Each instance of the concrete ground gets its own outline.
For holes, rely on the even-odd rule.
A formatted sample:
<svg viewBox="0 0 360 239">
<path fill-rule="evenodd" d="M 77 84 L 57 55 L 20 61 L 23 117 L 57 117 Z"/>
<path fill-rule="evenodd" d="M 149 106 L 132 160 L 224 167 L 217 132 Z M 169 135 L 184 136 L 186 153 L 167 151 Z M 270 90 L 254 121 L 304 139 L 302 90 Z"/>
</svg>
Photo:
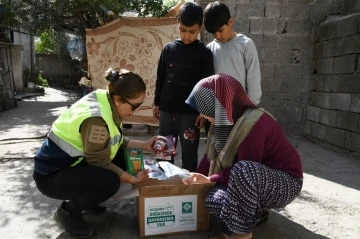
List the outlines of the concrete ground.
<svg viewBox="0 0 360 239">
<path fill-rule="evenodd" d="M 59 90 L 48 88 L 44 96 L 24 100 L 17 103 L 19 107 L 0 114 L 0 238 L 34 238 L 38 239 L 53 238 L 66 239 L 70 237 L 59 228 L 52 219 L 54 213 L 61 202 L 46 197 L 40 194 L 32 179 L 33 157 L 43 140 L 42 136 L 46 134 L 51 124 L 70 102 L 74 102 L 76 94 Z M 269 221 L 255 229 L 253 239 L 273 238 L 280 239 L 290 238 L 315 239 L 337 238 L 360 239 L 360 161 L 351 160 L 347 155 L 342 155 L 332 152 L 314 144 L 300 137 L 288 137 L 301 155 L 304 168 L 304 184 L 302 192 L 294 202 L 285 208 L 271 211 Z M 139 232 L 136 218 L 135 197 L 124 199 L 110 199 L 104 203 L 108 208 L 108 213 L 101 216 L 86 216 L 85 219 L 95 228 L 95 233 L 91 238 L 97 239 L 124 238 L 139 238 Z M 216 233 L 218 229 L 215 222 L 211 221 L 210 232 L 156 237 L 173 239 L 178 238 L 208 238 Z M 199 155 L 204 153 L 204 140 L 202 140 Z M 181 163 L 178 157 L 176 164 Z"/>
</svg>

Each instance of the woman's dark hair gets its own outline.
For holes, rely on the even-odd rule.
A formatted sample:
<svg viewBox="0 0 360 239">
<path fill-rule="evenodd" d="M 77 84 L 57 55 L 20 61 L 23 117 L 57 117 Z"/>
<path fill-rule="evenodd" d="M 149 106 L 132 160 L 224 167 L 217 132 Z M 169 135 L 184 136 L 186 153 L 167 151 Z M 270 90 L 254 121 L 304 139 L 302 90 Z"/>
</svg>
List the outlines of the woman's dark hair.
<svg viewBox="0 0 360 239">
<path fill-rule="evenodd" d="M 179 10 L 178 17 L 178 21 L 187 27 L 191 27 L 197 24 L 201 27 L 203 22 L 203 12 L 202 7 L 192 2 L 185 2 L 187 3 L 183 4 Z"/>
<path fill-rule="evenodd" d="M 207 6 L 204 11 L 204 25 L 206 29 L 209 33 L 214 33 L 218 31 L 223 25 L 228 24 L 229 21 L 231 17 L 229 9 L 225 4 L 218 1 L 212 3 L 209 3 Z"/>
<path fill-rule="evenodd" d="M 117 95 L 125 99 L 132 99 L 138 97 L 138 96 L 146 91 L 146 86 L 143 80 L 138 74 L 125 70 L 119 70 L 121 71 L 112 70 L 111 68 L 105 72 L 105 79 L 110 82 L 109 86 L 108 87 L 110 96 Z"/>
</svg>

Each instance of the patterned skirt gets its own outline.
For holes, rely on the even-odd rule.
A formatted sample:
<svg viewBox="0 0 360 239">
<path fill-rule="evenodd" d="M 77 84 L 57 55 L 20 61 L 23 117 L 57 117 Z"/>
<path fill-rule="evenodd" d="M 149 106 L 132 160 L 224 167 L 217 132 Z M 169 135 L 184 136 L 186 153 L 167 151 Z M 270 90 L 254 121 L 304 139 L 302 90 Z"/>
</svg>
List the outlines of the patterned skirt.
<svg viewBox="0 0 360 239">
<path fill-rule="evenodd" d="M 218 186 L 210 191 L 206 199 L 206 206 L 210 214 L 214 214 L 221 226 L 223 234 L 228 235 L 250 233 L 254 228 L 261 215 L 261 210 L 267 208 L 282 208 L 291 203 L 300 192 L 302 187 L 303 178 L 296 178 L 282 171 L 272 169 L 264 165 L 251 161 L 240 161 L 233 166 L 227 188 Z"/>
</svg>

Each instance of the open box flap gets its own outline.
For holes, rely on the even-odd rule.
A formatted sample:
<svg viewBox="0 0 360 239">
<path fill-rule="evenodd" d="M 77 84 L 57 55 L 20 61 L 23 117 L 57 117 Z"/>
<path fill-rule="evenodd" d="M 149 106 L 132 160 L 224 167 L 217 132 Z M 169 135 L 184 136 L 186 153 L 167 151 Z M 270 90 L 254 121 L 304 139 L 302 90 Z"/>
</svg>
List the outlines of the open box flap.
<svg viewBox="0 0 360 239">
<path fill-rule="evenodd" d="M 215 183 L 209 183 L 197 184 L 187 185 L 183 183 L 181 179 L 177 178 L 174 178 L 166 180 L 148 179 L 143 183 L 138 186 L 140 196 L 157 196 L 180 195 L 184 195 L 204 193 L 208 193 L 215 185 Z"/>
</svg>

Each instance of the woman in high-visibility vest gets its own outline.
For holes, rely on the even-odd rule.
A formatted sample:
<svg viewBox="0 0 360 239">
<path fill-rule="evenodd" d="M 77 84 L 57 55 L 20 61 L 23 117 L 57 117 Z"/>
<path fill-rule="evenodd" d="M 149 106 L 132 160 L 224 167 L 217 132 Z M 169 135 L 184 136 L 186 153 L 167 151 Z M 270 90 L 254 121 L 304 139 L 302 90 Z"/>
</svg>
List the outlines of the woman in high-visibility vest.
<svg viewBox="0 0 360 239">
<path fill-rule="evenodd" d="M 105 77 L 110 83 L 107 90 L 96 90 L 82 98 L 63 112 L 53 124 L 46 139 L 35 157 L 35 164 L 33 177 L 40 192 L 51 198 L 63 200 L 62 204 L 55 213 L 55 220 L 60 223 L 69 234 L 75 237 L 87 238 L 93 234 L 93 230 L 82 218 L 83 213 L 99 214 L 105 212 L 106 208 L 99 205 L 117 192 L 121 183 L 129 183 L 135 185 L 149 178 L 146 170 L 142 171 L 135 176 L 129 175 L 125 170 L 124 148 L 141 148 L 145 150 L 153 150 L 153 145 L 157 138 L 156 136 L 147 141 L 134 140 L 123 136 L 122 127 L 122 120 L 131 115 L 144 102 L 146 86 L 142 78 L 137 74 L 126 71 L 122 72 L 109 70 Z"/>
</svg>

